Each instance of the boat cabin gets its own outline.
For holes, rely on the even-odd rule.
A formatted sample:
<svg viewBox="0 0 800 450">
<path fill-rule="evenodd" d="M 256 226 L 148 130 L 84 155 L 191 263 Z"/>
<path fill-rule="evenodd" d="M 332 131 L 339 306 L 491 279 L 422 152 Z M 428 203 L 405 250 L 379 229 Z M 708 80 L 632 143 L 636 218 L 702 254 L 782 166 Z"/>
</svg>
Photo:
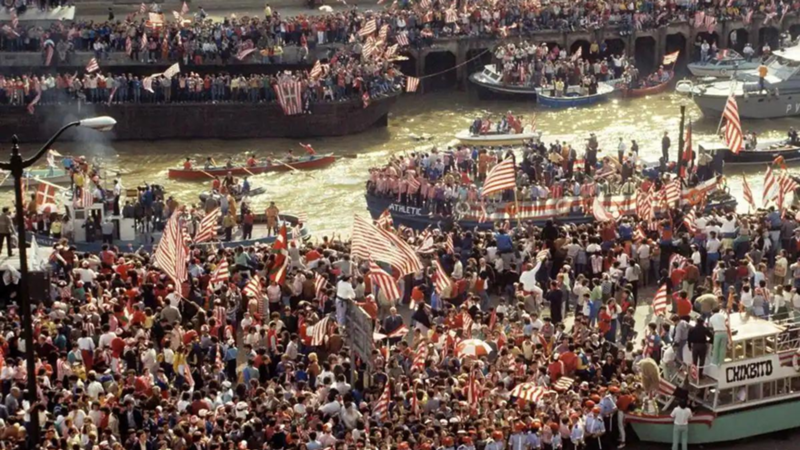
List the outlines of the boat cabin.
<svg viewBox="0 0 800 450">
<path fill-rule="evenodd" d="M 97 242 L 102 240 L 102 235 L 99 230 L 104 222 L 109 221 L 114 225 L 114 241 L 136 241 L 135 219 L 131 218 L 126 218 L 121 215 L 113 215 L 113 210 L 109 209 L 104 203 L 96 202 L 87 208 L 79 207 L 75 207 L 71 199 L 65 199 L 63 203 L 71 222 L 74 235 L 74 241 L 78 243 L 93 242 Z M 87 230 L 97 230 L 93 236 L 87 235 Z M 124 202 L 123 198 L 120 202 Z"/>
<path fill-rule="evenodd" d="M 503 76 L 496 71 L 496 66 L 492 64 L 486 65 L 481 73 L 481 81 L 488 83 L 491 83 L 499 85 L 503 84 L 502 80 Z"/>
<path fill-rule="evenodd" d="M 732 333 L 732 345 L 727 349 L 724 363 L 718 366 L 710 363 L 711 349 L 704 365 L 702 378 L 697 378 L 698 370 L 692 366 L 686 379 L 690 398 L 716 413 L 767 403 L 780 401 L 800 396 L 800 365 L 798 359 L 798 344 L 800 344 L 800 325 L 793 322 L 775 322 L 754 317 L 747 317 L 742 313 L 735 313 L 730 316 L 730 324 Z"/>
</svg>

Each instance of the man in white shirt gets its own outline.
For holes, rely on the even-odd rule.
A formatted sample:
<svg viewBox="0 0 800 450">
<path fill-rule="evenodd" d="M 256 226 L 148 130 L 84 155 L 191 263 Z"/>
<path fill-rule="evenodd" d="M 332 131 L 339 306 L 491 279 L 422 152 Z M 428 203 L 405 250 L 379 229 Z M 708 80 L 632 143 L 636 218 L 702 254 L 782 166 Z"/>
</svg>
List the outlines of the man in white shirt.
<svg viewBox="0 0 800 450">
<path fill-rule="evenodd" d="M 714 268 L 719 260 L 720 256 L 719 252 L 722 244 L 717 237 L 717 232 L 710 232 L 708 240 L 706 242 L 707 257 L 707 261 L 706 276 L 712 273 Z"/>
<path fill-rule="evenodd" d="M 711 363 L 720 366 L 724 361 L 728 344 L 728 330 L 726 316 L 719 307 L 714 307 L 713 314 L 709 320 L 709 324 L 714 333 L 714 338 L 713 342 Z"/>
<path fill-rule="evenodd" d="M 672 446 L 672 450 L 678 450 L 679 444 L 680 443 L 682 450 L 687 450 L 688 446 L 688 431 L 689 421 L 692 417 L 692 411 L 687 405 L 686 400 L 681 400 L 679 405 L 672 411 L 671 416 L 674 420 L 674 426 Z"/>
</svg>

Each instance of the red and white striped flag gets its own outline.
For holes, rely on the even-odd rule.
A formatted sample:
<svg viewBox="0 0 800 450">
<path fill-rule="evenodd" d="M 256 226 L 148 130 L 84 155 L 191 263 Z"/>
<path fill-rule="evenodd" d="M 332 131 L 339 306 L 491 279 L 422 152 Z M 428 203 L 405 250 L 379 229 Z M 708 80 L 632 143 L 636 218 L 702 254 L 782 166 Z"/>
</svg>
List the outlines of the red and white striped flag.
<svg viewBox="0 0 800 450">
<path fill-rule="evenodd" d="M 454 254 L 455 250 L 453 241 L 453 237 L 452 232 L 447 234 L 445 242 L 445 248 L 446 252 L 450 254 Z"/>
<path fill-rule="evenodd" d="M 401 31 L 403 32 L 398 33 L 395 37 L 397 43 L 402 46 L 406 46 L 410 45 L 408 39 L 407 34 L 405 31 Z"/>
<path fill-rule="evenodd" d="M 147 7 L 145 3 L 141 3 L 139 10 L 139 14 L 145 14 L 147 11 Z"/>
<path fill-rule="evenodd" d="M 175 21 L 180 22 L 183 20 L 182 14 L 176 11 L 172 11 Z"/>
<path fill-rule="evenodd" d="M 425 10 L 429 9 L 431 5 L 430 0 L 421 0 L 419 6 L 424 10 Z"/>
<path fill-rule="evenodd" d="M 323 295 L 328 284 L 328 279 L 317 272 L 314 273 L 315 281 L 315 293 L 317 298 L 319 298 Z"/>
<path fill-rule="evenodd" d="M 406 325 L 401 325 L 400 327 L 388 334 L 387 333 L 387 338 L 402 338 L 407 335 L 410 330 L 409 329 Z"/>
<path fill-rule="evenodd" d="M 285 115 L 296 115 L 302 113 L 302 82 L 289 81 L 288 82 L 278 83 L 275 87 L 276 95 Z"/>
<path fill-rule="evenodd" d="M 187 279 L 187 261 L 189 254 L 189 250 L 183 238 L 181 219 L 181 211 L 175 211 L 167 223 L 161 238 L 156 249 L 154 257 L 155 265 L 158 267 L 171 278 L 179 291 L 179 286 Z"/>
<path fill-rule="evenodd" d="M 653 300 L 652 306 L 655 314 L 658 315 L 663 315 L 667 313 L 668 297 L 666 283 L 657 290 Z"/>
<path fill-rule="evenodd" d="M 316 79 L 323 75 L 323 69 L 322 65 L 319 60 L 317 60 L 311 70 L 308 76 L 312 79 Z"/>
<path fill-rule="evenodd" d="M 754 197 L 751 189 L 744 175 L 742 175 L 743 183 L 743 193 L 745 201 L 754 209 L 756 208 L 754 201 Z"/>
<path fill-rule="evenodd" d="M 329 327 L 332 322 L 330 316 L 326 316 L 314 325 L 308 328 L 307 332 L 311 337 L 311 346 L 319 346 L 324 344 L 324 338 L 328 335 L 328 331 Z"/>
<path fill-rule="evenodd" d="M 355 215 L 352 235 L 352 255 L 368 261 L 371 257 L 374 261 L 387 263 L 402 276 L 418 272 L 422 267 L 414 250 L 408 243 L 402 240 L 393 233 L 382 229 Z"/>
<path fill-rule="evenodd" d="M 218 221 L 219 221 L 221 214 L 220 208 L 216 208 L 204 216 L 200 222 L 194 241 L 200 243 L 212 240 L 217 236 Z"/>
<path fill-rule="evenodd" d="M 372 260 L 369 260 L 369 271 L 367 275 L 373 285 L 378 287 L 384 294 L 388 300 L 393 301 L 400 299 L 400 292 L 395 279 L 385 271 Z"/>
<path fill-rule="evenodd" d="M 436 292 L 441 295 L 446 291 L 452 289 L 453 283 L 449 276 L 445 272 L 438 258 L 434 258 L 432 262 L 433 262 L 434 268 L 433 280 Z"/>
<path fill-rule="evenodd" d="M 414 175 L 409 175 L 407 179 L 409 191 L 412 192 L 417 192 L 421 185 Z"/>
<path fill-rule="evenodd" d="M 575 380 L 573 378 L 562 376 L 553 385 L 553 389 L 557 391 L 562 392 L 567 390 L 573 385 Z"/>
<path fill-rule="evenodd" d="M 724 136 L 726 144 L 730 150 L 736 154 L 740 152 L 743 147 L 743 136 L 740 119 L 738 111 L 738 107 L 734 94 L 728 97 L 723 113 L 723 117 L 726 119 L 725 132 Z"/>
<path fill-rule="evenodd" d="M 471 370 L 469 375 L 467 387 L 467 402 L 471 409 L 476 410 L 479 405 L 481 396 L 481 392 L 480 385 L 475 374 L 475 370 Z"/>
<path fill-rule="evenodd" d="M 678 61 L 677 60 L 680 52 L 680 50 L 679 50 L 672 53 L 668 54 L 663 57 L 662 64 L 664 65 L 668 65 L 673 64 Z"/>
<path fill-rule="evenodd" d="M 762 197 L 762 204 L 765 205 L 777 195 L 774 192 L 776 185 L 776 180 L 774 176 L 773 170 L 771 165 L 769 165 L 766 172 L 765 176 L 764 187 Z"/>
<path fill-rule="evenodd" d="M 222 258 L 214 271 L 213 271 L 209 280 L 209 288 L 211 291 L 215 290 L 222 284 L 228 281 L 230 277 L 229 266 L 228 262 L 226 258 Z"/>
<path fill-rule="evenodd" d="M 387 208 L 379 217 L 374 223 L 379 227 L 385 229 L 393 227 L 393 222 L 392 217 L 390 212 Z"/>
<path fill-rule="evenodd" d="M 146 31 L 143 31 L 140 44 L 141 44 L 141 52 L 146 52 L 148 48 L 148 39 L 146 33 Z"/>
<path fill-rule="evenodd" d="M 636 214 L 641 220 L 645 221 L 649 221 L 653 219 L 653 212 L 651 194 L 648 192 L 643 192 L 639 191 L 637 194 L 636 203 Z"/>
<path fill-rule="evenodd" d="M 376 20 L 375 19 L 371 19 L 359 30 L 358 34 L 361 36 L 365 36 L 369 35 L 373 33 L 377 30 Z"/>
<path fill-rule="evenodd" d="M 381 26 L 378 36 L 379 41 L 383 41 L 385 43 L 388 35 L 389 29 L 389 24 L 385 24 Z"/>
<path fill-rule="evenodd" d="M 409 76 L 409 77 L 406 78 L 406 92 L 416 92 L 419 86 L 420 80 L 419 78 Z"/>
<path fill-rule="evenodd" d="M 384 390 L 374 407 L 374 412 L 382 422 L 388 422 L 390 417 L 389 414 L 389 407 L 392 397 L 392 393 L 389 380 L 387 380 Z"/>
<path fill-rule="evenodd" d="M 453 23 L 457 22 L 458 18 L 458 15 L 456 10 L 451 8 L 445 11 L 445 23 Z"/>
<path fill-rule="evenodd" d="M 461 315 L 462 317 L 462 328 L 465 338 L 467 339 L 471 338 L 474 321 L 468 311 L 462 311 Z"/>
<path fill-rule="evenodd" d="M 665 200 L 668 205 L 673 205 L 680 200 L 681 196 L 681 182 L 679 178 L 675 178 L 675 179 L 665 185 L 663 189 L 663 195 Z"/>
<path fill-rule="evenodd" d="M 87 73 L 91 73 L 100 69 L 99 65 L 96 59 L 97 58 L 91 58 L 85 69 Z"/>
<path fill-rule="evenodd" d="M 255 275 L 249 278 L 247 283 L 242 290 L 243 293 L 248 296 L 257 299 L 260 303 L 263 299 L 263 295 L 261 281 L 259 275 Z"/>
<path fill-rule="evenodd" d="M 515 162 L 511 157 L 494 166 L 489 172 L 483 185 L 480 196 L 485 197 L 498 192 L 516 188 L 516 183 Z"/>
<path fill-rule="evenodd" d="M 133 49 L 132 44 L 132 40 L 130 36 L 129 35 L 126 39 L 125 48 L 126 53 L 129 57 L 132 53 Z"/>
<path fill-rule="evenodd" d="M 362 102 L 363 108 L 367 108 L 370 104 L 370 96 L 369 91 L 365 90 L 362 95 Z"/>
<path fill-rule="evenodd" d="M 422 342 L 418 344 L 418 345 L 414 353 L 411 370 L 412 372 L 416 370 L 422 371 L 425 367 L 425 362 L 428 357 L 428 346 L 426 342 Z"/>
<path fill-rule="evenodd" d="M 778 208 L 782 210 L 782 213 L 785 213 L 784 205 L 784 201 L 787 195 L 794 192 L 798 187 L 798 183 L 794 181 L 794 179 L 784 171 L 779 177 L 778 182 Z"/>
</svg>

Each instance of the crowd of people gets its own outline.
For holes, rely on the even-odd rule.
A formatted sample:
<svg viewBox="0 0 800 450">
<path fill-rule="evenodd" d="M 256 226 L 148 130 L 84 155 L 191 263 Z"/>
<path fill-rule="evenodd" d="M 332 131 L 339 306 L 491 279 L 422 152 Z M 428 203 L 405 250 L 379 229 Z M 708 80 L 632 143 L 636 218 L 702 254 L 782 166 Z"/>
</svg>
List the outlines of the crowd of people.
<svg viewBox="0 0 800 450">
<path fill-rule="evenodd" d="M 313 103 L 325 101 L 335 102 L 360 97 L 367 91 L 372 99 L 400 91 L 403 76 L 391 63 L 360 58 L 356 55 L 339 52 L 323 73 L 314 77 L 307 71 L 285 71 L 275 74 L 238 75 L 226 73 L 200 75 L 194 72 L 180 73 L 171 77 L 160 74 L 150 77 L 137 76 L 130 73 L 89 73 L 82 75 L 65 73 L 36 75 L 8 76 L 0 75 L 0 104 L 27 105 L 38 96 L 37 105 L 51 105 L 79 102 L 116 104 L 133 103 L 224 102 L 274 102 L 278 100 L 276 85 L 289 79 L 301 81 L 302 85 L 303 104 L 308 108 Z"/>
<path fill-rule="evenodd" d="M 1 320 L 0 431 L 11 447 L 96 448 L 314 449 L 347 447 L 412 449 L 609 448 L 626 443 L 625 412 L 656 412 L 656 389 L 640 373 L 651 358 L 666 374 L 683 362 L 677 351 L 689 344 L 702 362 L 707 352 L 718 365 L 725 345 L 687 324 L 693 306 L 716 329 L 725 293 L 732 288 L 745 309 L 756 317 L 784 317 L 800 306 L 800 276 L 795 218 L 772 209 L 764 214 L 744 216 L 722 211 L 699 212 L 692 231 L 680 224 L 681 211 L 674 211 L 675 227 L 666 221 L 637 238 L 635 216 L 616 222 L 535 226 L 524 222 L 512 230 L 502 225 L 487 231 L 430 229 L 420 232 L 378 221 L 377 225 L 414 248 L 418 266 L 404 273 L 379 261 L 380 269 L 354 254 L 365 243 L 325 237 L 315 243 L 290 239 L 282 245 L 226 248 L 189 244 L 185 280 L 173 280 L 149 252 L 106 244 L 99 253 L 82 253 L 66 239 L 54 246 L 47 264 L 52 285 L 47 296 L 34 299 L 35 374 L 26 373 L 19 307 L 7 297 Z M 452 181 L 485 173 L 480 164 L 492 164 L 495 152 L 478 152 L 477 163 L 460 149 L 452 154 L 413 155 L 391 163 L 393 170 L 419 172 L 422 180 Z M 351 302 L 362 308 L 378 334 L 368 361 L 349 352 L 347 309 Z M 561 153 L 537 144 L 528 149 L 520 170 L 533 182 L 554 187 L 562 169 L 544 156 Z M 652 316 L 643 327 L 635 308 L 650 303 L 653 287 L 666 285 L 675 305 L 666 314 Z M 189 206 L 162 200 L 147 187 L 139 195 L 163 205 L 148 211 L 164 223 L 175 210 L 190 214 Z M 185 218 L 189 243 L 206 208 L 201 207 Z M 396 293 L 374 277 L 379 269 L 397 276 Z M 30 443 L 30 413 L 39 415 L 41 442 Z M 524 398 L 514 389 L 524 382 L 540 388 L 541 396 Z M 37 377 L 38 391 L 33 406 L 26 391 L 27 376 Z M 465 350 L 466 339 L 482 340 L 484 352 Z M 587 172 L 587 177 L 602 173 L 608 161 Z M 8 219 L 8 211 L 0 216 L 0 232 Z M 703 335 L 702 342 L 686 341 L 688 336 Z"/>
<path fill-rule="evenodd" d="M 42 51 L 44 58 L 47 46 L 55 46 L 58 61 L 68 63 L 70 53 L 77 50 L 94 51 L 100 58 L 111 52 L 127 52 L 131 57 L 145 61 L 168 60 L 188 63 L 227 62 L 249 41 L 257 47 L 260 60 L 267 64 L 280 58 L 286 45 L 297 46 L 307 53 L 307 48 L 321 44 L 360 41 L 359 31 L 374 19 L 379 27 L 384 24 L 389 26 L 389 38 L 394 43 L 400 34 L 412 46 L 430 45 L 434 39 L 451 36 L 529 36 L 538 31 L 571 31 L 616 27 L 624 33 L 662 26 L 672 21 L 697 21 L 696 14 L 702 14 L 701 27 L 709 20 L 751 20 L 754 11 L 777 20 L 793 7 L 783 1 L 767 5 L 753 0 L 735 0 L 723 5 L 712 2 L 702 4 L 686 3 L 665 4 L 647 1 L 636 4 L 623 2 L 554 2 L 544 5 L 537 1 L 505 0 L 501 1 L 479 0 L 454 2 L 424 0 L 398 2 L 378 12 L 362 12 L 355 9 L 284 17 L 267 4 L 262 17 L 227 17 L 219 21 L 211 20 L 202 8 L 177 17 L 162 17 L 164 26 L 148 27 L 148 19 L 131 10 L 122 21 L 111 10 L 106 22 L 76 20 L 71 23 L 56 22 L 48 27 L 20 25 L 16 30 L 9 29 L 0 34 L 0 51 Z M 147 11 L 161 14 L 160 6 L 154 2 Z"/>
</svg>

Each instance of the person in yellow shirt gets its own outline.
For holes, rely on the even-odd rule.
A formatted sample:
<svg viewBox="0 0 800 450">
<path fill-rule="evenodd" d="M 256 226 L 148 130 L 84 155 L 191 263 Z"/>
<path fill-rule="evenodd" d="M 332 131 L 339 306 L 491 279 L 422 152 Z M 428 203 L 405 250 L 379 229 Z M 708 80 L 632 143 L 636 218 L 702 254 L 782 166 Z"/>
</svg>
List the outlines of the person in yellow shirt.
<svg viewBox="0 0 800 450">
<path fill-rule="evenodd" d="M 766 77 L 768 73 L 768 69 L 766 65 L 763 63 L 758 67 L 759 81 L 759 85 L 760 91 L 766 91 L 765 81 L 765 77 Z"/>
</svg>

